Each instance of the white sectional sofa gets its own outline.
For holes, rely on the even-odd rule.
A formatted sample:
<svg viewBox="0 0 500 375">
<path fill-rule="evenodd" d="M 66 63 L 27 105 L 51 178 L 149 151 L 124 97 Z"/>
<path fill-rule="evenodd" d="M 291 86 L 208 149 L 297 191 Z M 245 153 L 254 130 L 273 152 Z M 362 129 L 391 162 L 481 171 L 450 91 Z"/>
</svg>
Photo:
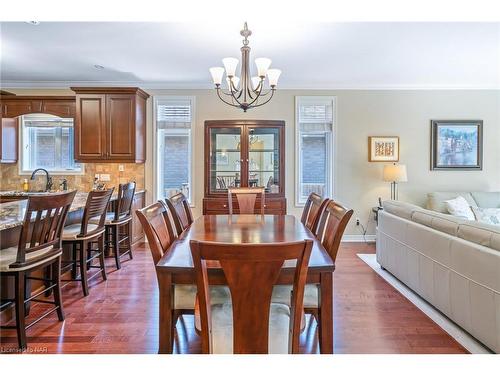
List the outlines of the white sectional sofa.
<svg viewBox="0 0 500 375">
<path fill-rule="evenodd" d="M 380 211 L 377 232 L 377 259 L 378 263 L 448 317 L 493 351 L 500 354 L 500 226 L 484 224 L 474 221 L 469 221 L 446 214 L 445 200 L 461 195 L 473 206 L 486 207 L 500 207 L 500 192 L 489 193 L 483 192 L 455 192 L 451 193 L 430 193 L 426 209 L 411 204 L 395 201 L 384 201 L 384 210 Z"/>
</svg>

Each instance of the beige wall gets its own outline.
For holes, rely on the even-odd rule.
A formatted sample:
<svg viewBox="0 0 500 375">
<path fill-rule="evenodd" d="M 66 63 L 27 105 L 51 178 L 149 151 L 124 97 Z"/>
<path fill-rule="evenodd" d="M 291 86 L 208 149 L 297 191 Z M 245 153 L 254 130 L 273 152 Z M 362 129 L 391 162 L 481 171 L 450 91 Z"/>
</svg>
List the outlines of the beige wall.
<svg viewBox="0 0 500 375">
<path fill-rule="evenodd" d="M 279 90 L 272 102 L 260 108 L 245 113 L 222 104 L 212 90 L 170 90 L 148 89 L 150 95 L 187 95 L 196 97 L 196 120 L 194 156 L 195 215 L 201 214 L 203 193 L 203 124 L 205 120 L 222 119 L 273 119 L 286 121 L 286 191 L 289 213 L 300 215 L 301 208 L 295 206 L 295 167 L 295 95 L 323 95 L 336 96 L 337 100 L 335 135 L 335 198 L 356 211 L 346 233 L 354 235 L 361 233 L 354 225 L 354 218 L 359 217 L 364 224 L 369 223 L 369 233 L 374 233 L 373 219 L 369 222 L 371 207 L 376 206 L 378 195 L 385 199 L 390 196 L 389 185 L 381 180 L 383 163 L 368 163 L 367 158 L 367 137 L 371 135 L 393 135 L 401 137 L 401 162 L 407 165 L 409 182 L 400 185 L 400 199 L 424 205 L 426 192 L 441 190 L 500 190 L 500 91 L 484 90 L 332 90 L 325 91 L 312 90 Z M 430 119 L 480 119 L 484 121 L 484 158 L 483 171 L 430 171 Z M 152 121 L 152 100 L 148 106 L 148 160 L 146 164 L 146 187 L 151 193 L 153 184 L 152 144 L 153 140 Z M 41 91 L 9 90 L 22 94 L 35 94 Z M 71 93 L 58 91 L 53 94 Z"/>
</svg>

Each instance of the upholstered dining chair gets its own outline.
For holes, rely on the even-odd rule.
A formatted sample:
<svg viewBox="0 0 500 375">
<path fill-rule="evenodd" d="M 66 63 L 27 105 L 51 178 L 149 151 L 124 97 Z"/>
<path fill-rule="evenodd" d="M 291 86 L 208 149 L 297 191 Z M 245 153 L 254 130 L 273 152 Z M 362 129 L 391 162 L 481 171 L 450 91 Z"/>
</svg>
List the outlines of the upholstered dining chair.
<svg viewBox="0 0 500 375">
<path fill-rule="evenodd" d="M 165 201 L 171 213 L 177 234 L 179 235 L 188 227 L 192 224 L 194 220 L 189 203 L 185 195 L 181 193 L 177 193 Z"/>
<path fill-rule="evenodd" d="M 82 286 L 83 295 L 87 296 L 89 293 L 88 281 L 100 274 L 96 273 L 89 277 L 87 272 L 92 268 L 99 268 L 103 280 L 107 280 L 105 264 L 105 228 L 106 212 L 108 204 L 114 189 L 99 191 L 92 191 L 88 193 L 87 199 L 82 218 L 81 223 L 77 223 L 64 227 L 62 235 L 62 241 L 64 245 L 71 245 L 72 253 L 71 259 L 62 261 L 63 266 L 62 273 L 71 268 L 71 278 L 63 281 L 80 281 Z M 99 261 L 99 266 L 94 266 L 92 263 L 97 257 Z M 79 278 L 77 278 L 77 267 L 80 272 Z M 92 246 L 97 243 L 97 247 Z"/>
<path fill-rule="evenodd" d="M 303 212 L 301 218 L 301 222 L 310 230 L 314 233 L 316 232 L 319 221 L 321 214 L 329 199 L 321 197 L 321 196 L 313 192 L 309 196 L 304 207 Z"/>
<path fill-rule="evenodd" d="M 17 332 L 18 344 L 20 349 L 27 348 L 26 330 L 56 310 L 59 321 L 64 321 L 64 315 L 61 294 L 60 275 L 62 248 L 61 235 L 69 209 L 77 191 L 73 191 L 66 193 L 60 193 L 47 196 L 35 196 L 29 197 L 20 236 L 18 246 L 0 250 L 0 277 L 14 277 L 14 298 L 1 300 L 1 311 L 10 306 L 15 305 L 15 326 L 2 326 L 1 329 L 15 328 Z M 50 267 L 50 278 L 42 279 L 46 284 L 45 289 L 32 295 L 29 286 L 29 280 L 38 279 L 30 277 L 30 273 L 38 269 L 42 269 Z M 26 307 L 31 301 L 51 304 L 55 306 L 28 325 L 26 323 Z M 54 301 L 42 300 L 36 298 L 48 291 L 53 291 Z"/>
<path fill-rule="evenodd" d="M 321 241 L 322 245 L 328 253 L 334 262 L 335 262 L 342 237 L 346 227 L 350 219 L 353 214 L 353 210 L 345 207 L 339 203 L 332 200 L 329 200 L 321 214 L 315 236 Z M 318 285 L 314 284 L 307 284 L 305 288 L 304 299 L 304 311 L 313 315 L 316 319 L 319 326 L 319 308 L 320 304 L 319 300 Z M 291 286 L 287 285 L 279 285 L 274 288 L 273 295 L 273 302 L 283 303 L 290 305 Z"/>
<path fill-rule="evenodd" d="M 264 215 L 265 203 L 265 187 L 245 187 L 243 188 L 228 188 L 228 206 L 230 215 L 234 213 L 233 206 L 233 194 L 235 195 L 238 203 L 239 210 L 239 214 L 254 214 L 256 202 L 258 197 L 260 197 L 260 208 L 258 212 L 262 215 Z"/>
<path fill-rule="evenodd" d="M 304 288 L 312 245 L 310 240 L 287 243 L 257 244 L 233 244 L 210 242 L 201 242 L 192 240 L 190 244 L 196 275 L 199 294 L 202 348 L 203 353 L 229 354 L 298 353 Z M 294 275 L 293 294 L 290 305 L 276 303 L 272 303 L 271 299 L 274 285 L 286 260 L 296 260 L 296 266 Z M 232 297 L 223 303 L 212 303 L 209 291 L 209 283 L 206 264 L 211 261 L 218 261 L 222 268 Z"/>
<path fill-rule="evenodd" d="M 169 249 L 174 240 L 177 238 L 177 234 L 170 218 L 169 211 L 165 203 L 159 201 L 135 212 L 138 217 L 146 236 L 155 266 Z M 174 328 L 178 317 L 184 314 L 194 314 L 197 290 L 196 285 L 179 285 L 175 285 L 174 294 L 174 316 L 172 329 Z M 229 292 L 226 287 L 216 287 L 211 290 L 214 301 L 220 301 L 229 298 Z"/>
</svg>

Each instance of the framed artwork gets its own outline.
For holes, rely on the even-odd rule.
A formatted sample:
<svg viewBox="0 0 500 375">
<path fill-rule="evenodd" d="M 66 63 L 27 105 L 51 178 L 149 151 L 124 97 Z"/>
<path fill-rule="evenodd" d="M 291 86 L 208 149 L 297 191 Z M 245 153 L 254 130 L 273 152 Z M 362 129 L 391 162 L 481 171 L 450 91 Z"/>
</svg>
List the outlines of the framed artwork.
<svg viewBox="0 0 500 375">
<path fill-rule="evenodd" d="M 399 162 L 399 136 L 370 136 L 368 139 L 369 156 L 368 157 L 369 162 Z"/>
<path fill-rule="evenodd" d="M 224 152 L 217 152 L 216 155 L 216 164 L 219 165 L 229 165 L 229 161 L 228 154 Z"/>
<path fill-rule="evenodd" d="M 482 130 L 483 120 L 431 120 L 431 170 L 482 170 L 482 149 L 483 137 Z"/>
</svg>

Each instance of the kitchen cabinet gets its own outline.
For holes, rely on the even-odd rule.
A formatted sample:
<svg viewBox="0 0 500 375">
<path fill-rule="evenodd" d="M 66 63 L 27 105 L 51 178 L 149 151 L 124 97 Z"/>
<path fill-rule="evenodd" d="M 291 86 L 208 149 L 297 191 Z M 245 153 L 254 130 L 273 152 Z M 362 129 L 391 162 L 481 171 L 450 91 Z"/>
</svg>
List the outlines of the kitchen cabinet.
<svg viewBox="0 0 500 375">
<path fill-rule="evenodd" d="M 285 144 L 284 121 L 258 120 L 225 120 L 221 121 L 205 121 L 205 195 L 203 201 L 203 214 L 228 214 L 227 187 L 264 187 L 266 196 L 264 211 L 268 214 L 286 214 L 285 181 L 284 175 L 285 165 Z M 233 206 L 238 211 L 236 199 L 234 199 Z M 260 199 L 257 199 L 256 206 L 260 207 Z"/>
<path fill-rule="evenodd" d="M 149 95 L 138 88 L 73 88 L 76 94 L 75 149 L 75 160 L 83 162 L 145 162 L 146 156 L 146 102 Z"/>
<path fill-rule="evenodd" d="M 1 118 L 0 145 L 0 163 L 16 163 L 18 158 L 18 120 L 11 118 Z"/>
<path fill-rule="evenodd" d="M 10 95 L 8 96 L 1 96 L 1 112 L 3 118 L 12 118 L 31 113 L 45 113 L 64 118 L 71 118 L 75 116 L 75 96 L 22 96 Z"/>
</svg>

